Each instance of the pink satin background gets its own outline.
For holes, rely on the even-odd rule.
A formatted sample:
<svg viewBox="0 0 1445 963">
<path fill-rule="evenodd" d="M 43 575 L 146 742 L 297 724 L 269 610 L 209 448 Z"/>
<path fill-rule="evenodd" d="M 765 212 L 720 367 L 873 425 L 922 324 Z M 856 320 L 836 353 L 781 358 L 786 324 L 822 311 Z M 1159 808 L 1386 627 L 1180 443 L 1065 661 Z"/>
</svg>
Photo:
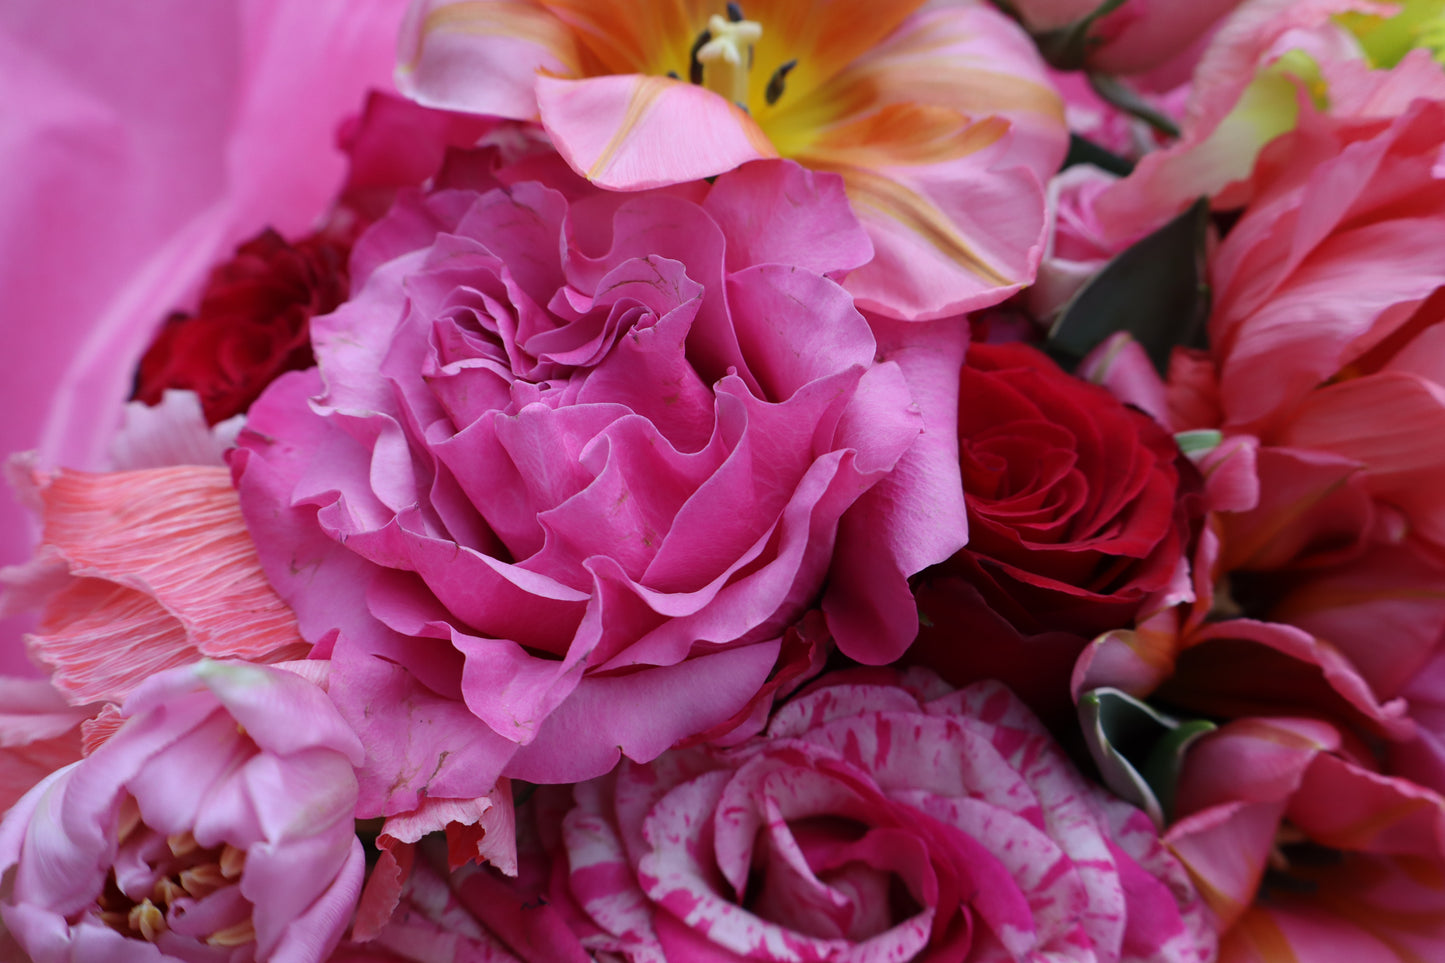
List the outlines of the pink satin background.
<svg viewBox="0 0 1445 963">
<path fill-rule="evenodd" d="M 0 7 L 0 276 L 0 321 L 5 347 L 0 367 L 0 453 L 37 449 L 41 466 L 105 467 L 108 445 L 131 385 L 131 370 L 161 318 L 190 299 L 212 262 L 267 224 L 288 235 L 305 229 L 322 214 L 344 175 L 344 158 L 334 145 L 337 123 L 360 108 L 367 87 L 389 87 L 403 0 L 207 0 L 72 0 L 61 7 L 50 0 L 10 0 Z M 36 533 L 24 508 L 9 494 L 0 497 L 0 565 L 25 561 Z M 0 620 L 0 673 L 34 674 L 20 643 L 23 619 Z"/>
</svg>

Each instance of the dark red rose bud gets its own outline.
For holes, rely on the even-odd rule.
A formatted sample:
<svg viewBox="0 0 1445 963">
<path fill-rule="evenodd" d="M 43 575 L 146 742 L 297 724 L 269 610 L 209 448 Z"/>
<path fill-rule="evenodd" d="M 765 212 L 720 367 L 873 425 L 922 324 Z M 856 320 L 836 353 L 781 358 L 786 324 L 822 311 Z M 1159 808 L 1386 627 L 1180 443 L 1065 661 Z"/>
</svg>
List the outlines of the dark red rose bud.
<svg viewBox="0 0 1445 963">
<path fill-rule="evenodd" d="M 1053 707 L 1037 701 L 1068 703 L 1067 681 L 1072 662 L 1086 640 L 1108 629 L 1132 625 L 1143 601 L 1170 582 L 1187 550 L 1192 524 L 1180 489 L 1192 490 L 1196 477 L 1168 432 L 1144 414 L 1121 403 L 1106 390 L 1067 374 L 1036 348 L 1014 344 L 972 344 L 960 381 L 959 446 L 969 528 L 969 546 L 924 576 L 917 591 L 925 626 L 909 659 L 933 665 L 956 683 L 994 676 L 1027 693 L 1038 693 L 1034 708 L 1049 716 Z"/>
<path fill-rule="evenodd" d="M 214 424 L 246 410 L 268 384 L 285 371 L 308 368 L 314 364 L 307 330 L 311 317 L 331 312 L 347 298 L 349 241 L 316 233 L 292 245 L 270 228 L 240 246 L 233 258 L 212 270 L 195 314 L 176 313 L 169 317 L 140 362 L 133 398 L 151 405 L 158 404 L 166 388 L 189 389 L 199 396 L 207 422 Z"/>
</svg>

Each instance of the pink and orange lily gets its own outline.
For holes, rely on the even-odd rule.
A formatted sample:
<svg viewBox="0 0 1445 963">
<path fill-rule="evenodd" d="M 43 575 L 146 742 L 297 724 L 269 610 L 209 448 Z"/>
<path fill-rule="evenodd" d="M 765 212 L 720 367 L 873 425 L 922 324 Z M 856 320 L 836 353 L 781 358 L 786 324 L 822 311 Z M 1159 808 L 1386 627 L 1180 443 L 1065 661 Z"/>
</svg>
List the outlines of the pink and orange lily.
<svg viewBox="0 0 1445 963">
<path fill-rule="evenodd" d="M 403 31 L 398 83 L 406 94 L 427 105 L 541 122 L 573 169 L 606 189 L 636 190 L 710 177 L 754 159 L 780 157 L 841 175 L 854 209 L 873 239 L 876 257 L 847 280 L 860 306 L 905 319 L 932 319 L 984 307 L 1031 283 L 1043 247 L 1044 208 L 1041 184 L 1057 170 L 1068 142 L 1061 104 L 1030 41 L 1013 22 L 976 0 L 882 3 L 865 0 L 749 0 L 743 5 L 700 0 L 414 0 Z"/>
</svg>

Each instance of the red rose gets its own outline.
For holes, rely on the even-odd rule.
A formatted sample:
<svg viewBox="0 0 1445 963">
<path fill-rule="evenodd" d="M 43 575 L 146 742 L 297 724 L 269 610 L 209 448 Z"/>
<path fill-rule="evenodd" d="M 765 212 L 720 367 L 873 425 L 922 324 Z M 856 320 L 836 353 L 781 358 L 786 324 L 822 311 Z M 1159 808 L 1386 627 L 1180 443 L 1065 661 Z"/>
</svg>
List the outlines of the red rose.
<svg viewBox="0 0 1445 963">
<path fill-rule="evenodd" d="M 1130 625 L 1146 597 L 1167 585 L 1184 555 L 1189 533 L 1188 518 L 1178 505 L 1183 461 L 1172 437 L 1149 417 L 1121 403 L 1104 389 L 1071 376 L 1030 345 L 973 344 L 961 373 L 958 434 L 969 529 L 969 546 L 925 575 L 917 593 L 925 624 L 911 659 L 936 666 L 955 684 L 982 677 L 1002 678 L 1049 716 L 1049 702 L 1067 699 L 1067 675 L 1083 641 L 1107 629 Z"/>
<path fill-rule="evenodd" d="M 166 388 L 188 389 L 198 394 L 208 423 L 213 424 L 245 411 L 267 385 L 285 371 L 314 366 L 308 332 L 311 317 L 332 311 L 347 297 L 347 244 L 327 235 L 311 235 L 292 245 L 271 229 L 240 246 L 233 258 L 212 270 L 195 315 L 171 314 L 140 362 L 134 398 L 147 404 L 158 404 Z"/>
</svg>

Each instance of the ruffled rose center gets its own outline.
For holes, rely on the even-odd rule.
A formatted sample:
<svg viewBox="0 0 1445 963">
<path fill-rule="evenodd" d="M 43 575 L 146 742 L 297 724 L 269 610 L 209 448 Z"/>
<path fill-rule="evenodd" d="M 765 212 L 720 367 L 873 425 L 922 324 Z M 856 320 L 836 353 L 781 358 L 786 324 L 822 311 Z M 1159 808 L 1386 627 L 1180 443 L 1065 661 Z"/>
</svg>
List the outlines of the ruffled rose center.
<svg viewBox="0 0 1445 963">
<path fill-rule="evenodd" d="M 245 852 L 229 844 L 206 847 L 200 845 L 190 832 L 165 836 L 145 825 L 134 797 L 126 796 L 121 808 L 117 854 L 97 904 L 99 919 L 124 936 L 155 943 L 168 931 L 214 947 L 234 947 L 254 941 L 255 933 L 251 917 L 252 905 L 241 893 L 239 884 L 246 862 Z"/>
</svg>

